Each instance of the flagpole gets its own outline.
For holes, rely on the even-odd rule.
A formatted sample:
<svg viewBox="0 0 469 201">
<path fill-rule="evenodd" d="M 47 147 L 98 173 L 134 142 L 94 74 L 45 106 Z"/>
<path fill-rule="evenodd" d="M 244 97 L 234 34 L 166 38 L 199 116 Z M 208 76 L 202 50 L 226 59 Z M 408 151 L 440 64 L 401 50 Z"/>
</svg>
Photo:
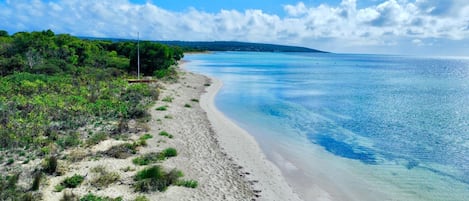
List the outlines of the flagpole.
<svg viewBox="0 0 469 201">
<path fill-rule="evenodd" d="M 140 79 L 140 60 L 139 45 L 139 32 L 136 34 L 138 35 L 137 46 L 138 47 L 137 52 L 138 50 L 137 54 L 139 55 L 137 55 L 138 71 L 137 70 L 138 74 L 138 79 Z"/>
</svg>

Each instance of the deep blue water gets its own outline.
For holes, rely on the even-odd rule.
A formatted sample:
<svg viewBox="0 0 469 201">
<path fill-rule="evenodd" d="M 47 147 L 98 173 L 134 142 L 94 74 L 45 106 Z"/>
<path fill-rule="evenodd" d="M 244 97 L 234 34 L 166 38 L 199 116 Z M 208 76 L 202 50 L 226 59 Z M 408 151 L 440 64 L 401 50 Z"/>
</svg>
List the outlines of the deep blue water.
<svg viewBox="0 0 469 201">
<path fill-rule="evenodd" d="M 400 166 L 411 170 L 416 168 L 449 180 L 463 186 L 463 193 L 469 193 L 469 60 L 461 59 L 424 58 L 401 56 L 331 54 L 292 53 L 217 52 L 212 54 L 187 55 L 186 59 L 191 61 L 186 68 L 190 70 L 215 77 L 223 81 L 224 87 L 217 96 L 216 103 L 220 110 L 240 124 L 255 131 L 257 126 L 272 129 L 273 133 L 252 133 L 259 138 L 281 139 L 286 136 L 316 145 L 339 157 L 359 161 L 368 166 L 390 165 Z M 421 182 L 432 182 L 425 179 Z"/>
</svg>

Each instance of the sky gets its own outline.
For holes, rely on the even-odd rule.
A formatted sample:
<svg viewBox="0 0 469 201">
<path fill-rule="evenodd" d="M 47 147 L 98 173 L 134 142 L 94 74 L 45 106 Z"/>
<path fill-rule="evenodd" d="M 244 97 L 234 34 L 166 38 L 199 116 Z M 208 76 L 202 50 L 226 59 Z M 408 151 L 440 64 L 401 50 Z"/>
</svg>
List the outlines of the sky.
<svg viewBox="0 0 469 201">
<path fill-rule="evenodd" d="M 66 33 L 77 36 L 124 38 L 136 38 L 139 32 L 142 39 L 151 40 L 218 41 L 237 41 L 269 43 L 300 46 L 340 53 L 391 54 L 409 55 L 462 56 L 469 57 L 469 0 L 284 0 L 108 0 L 0 0 L 0 30 L 6 30 L 11 34 L 21 31 L 38 31 L 50 29 L 56 33 Z"/>
</svg>

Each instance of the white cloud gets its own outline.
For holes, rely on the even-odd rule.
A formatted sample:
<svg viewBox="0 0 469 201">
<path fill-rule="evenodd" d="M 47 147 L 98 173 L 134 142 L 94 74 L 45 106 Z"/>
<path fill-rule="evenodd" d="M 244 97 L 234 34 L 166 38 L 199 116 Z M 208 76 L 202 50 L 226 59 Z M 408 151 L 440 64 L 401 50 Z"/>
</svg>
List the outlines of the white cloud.
<svg viewBox="0 0 469 201">
<path fill-rule="evenodd" d="M 209 13 L 191 8 L 184 12 L 176 12 L 165 10 L 152 3 L 140 5 L 133 4 L 126 0 L 108 0 L 98 1 L 64 0 L 43 2 L 38 0 L 19 0 L 17 1 L 6 1 L 0 9 L 0 29 L 6 29 L 11 32 L 50 29 L 59 33 L 68 33 L 81 36 L 113 37 L 134 38 L 138 31 L 144 39 L 159 40 L 228 40 L 266 42 L 286 44 L 295 44 L 329 50 L 350 50 L 359 49 L 363 46 L 375 47 L 396 46 L 403 41 L 411 41 L 416 45 L 424 39 L 467 40 L 469 36 L 469 5 L 466 0 L 439 1 L 435 0 L 387 0 L 377 5 L 361 8 L 357 8 L 356 0 L 343 0 L 340 5 L 333 6 L 322 4 L 318 6 L 308 6 L 301 2 L 294 5 L 283 5 L 286 16 L 281 17 L 258 10 L 249 9 L 244 11 L 232 10 L 221 10 L 216 13 Z"/>
</svg>

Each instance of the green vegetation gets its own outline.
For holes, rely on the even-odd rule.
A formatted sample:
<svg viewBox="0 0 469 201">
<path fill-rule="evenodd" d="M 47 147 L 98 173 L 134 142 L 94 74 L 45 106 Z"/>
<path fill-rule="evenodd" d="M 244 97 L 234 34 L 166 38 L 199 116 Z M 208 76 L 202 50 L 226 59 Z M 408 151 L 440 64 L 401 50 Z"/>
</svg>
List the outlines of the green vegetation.
<svg viewBox="0 0 469 201">
<path fill-rule="evenodd" d="M 101 142 L 102 141 L 106 140 L 108 138 L 108 134 L 107 134 L 104 132 L 93 133 L 87 140 L 86 143 L 88 146 L 92 146 L 97 144 Z"/>
<path fill-rule="evenodd" d="M 169 106 L 161 106 L 159 107 L 158 107 L 154 110 L 161 111 L 166 111 L 168 107 Z"/>
<path fill-rule="evenodd" d="M 91 170 L 94 174 L 95 172 L 95 177 L 91 182 L 92 185 L 98 188 L 105 188 L 109 186 L 110 184 L 114 183 L 120 179 L 120 177 L 118 173 L 116 172 L 107 172 L 104 166 L 98 166 L 96 167 L 95 167 Z"/>
<path fill-rule="evenodd" d="M 191 99 L 192 102 L 199 102 L 199 100 L 197 99 Z"/>
<path fill-rule="evenodd" d="M 114 146 L 107 150 L 108 151 L 101 152 L 101 154 L 108 155 L 106 156 L 123 159 L 130 157 L 132 155 L 137 153 L 137 144 L 135 143 L 125 143 L 123 144 Z"/>
<path fill-rule="evenodd" d="M 177 156 L 177 150 L 174 148 L 168 148 L 166 149 L 161 152 L 164 157 L 167 158 L 173 157 Z"/>
<path fill-rule="evenodd" d="M 179 186 L 183 186 L 189 188 L 196 188 L 198 186 L 198 182 L 194 180 L 178 180 L 180 181 L 176 182 L 176 185 Z"/>
<path fill-rule="evenodd" d="M 159 134 L 160 136 L 164 136 L 170 138 L 170 139 L 174 137 L 173 135 L 165 131 L 161 131 Z"/>
<path fill-rule="evenodd" d="M 165 172 L 160 166 L 151 166 L 153 167 L 146 168 L 138 172 L 137 173 L 134 178 L 135 182 L 134 187 L 135 191 L 142 192 L 157 191 L 163 191 L 167 189 L 171 185 L 176 184 L 178 178 L 182 176 L 181 172 L 174 169 L 169 172 Z"/>
<path fill-rule="evenodd" d="M 58 161 L 56 156 L 51 156 L 43 160 L 42 166 L 42 170 L 43 172 L 51 175 L 52 174 L 56 173 L 58 164 Z"/>
<path fill-rule="evenodd" d="M 36 191 L 39 190 L 40 185 L 43 175 L 40 173 L 36 173 L 34 176 L 34 177 L 31 189 L 32 191 Z"/>
<path fill-rule="evenodd" d="M 153 152 L 145 154 L 139 157 L 134 158 L 132 161 L 135 165 L 139 165 L 141 166 L 146 165 L 160 161 L 168 158 L 177 156 L 177 152 L 176 149 L 172 148 L 168 148 L 160 152 L 156 152 L 158 153 Z"/>
<path fill-rule="evenodd" d="M 124 199 L 121 197 L 113 198 L 107 197 L 97 196 L 91 193 L 90 193 L 86 195 L 79 199 L 81 200 L 78 201 L 121 201 Z"/>
<path fill-rule="evenodd" d="M 0 200 L 38 200 L 41 198 L 33 198 L 32 194 L 28 192 L 26 192 L 26 189 L 22 189 L 21 187 L 17 185 L 19 178 L 19 173 L 15 173 L 7 176 L 4 176 L 0 175 Z"/>
<path fill-rule="evenodd" d="M 142 140 L 145 140 L 153 138 L 153 136 L 152 135 L 147 133 L 148 134 L 145 134 L 139 137 L 141 138 L 138 139 Z"/>
<path fill-rule="evenodd" d="M 186 103 L 184 106 L 184 107 L 189 108 L 193 107 L 191 105 Z"/>
<path fill-rule="evenodd" d="M 134 200 L 135 201 L 149 201 L 149 200 L 146 196 L 140 195 L 141 196 L 137 196 Z"/>
<path fill-rule="evenodd" d="M 127 121 L 131 119 L 142 119 L 150 117 L 146 111 L 149 106 L 158 96 L 158 89 L 150 87 L 146 84 L 129 84 L 125 79 L 135 73 L 135 69 L 137 57 L 136 44 L 132 42 L 117 42 L 93 40 L 84 40 L 65 34 L 54 34 L 51 30 L 37 32 L 20 32 L 10 35 L 3 30 L 0 36 L 0 147 L 7 149 L 28 147 L 27 152 L 43 156 L 51 153 L 50 149 L 44 148 L 51 144 L 57 144 L 62 149 L 79 146 L 84 142 L 88 145 L 94 145 L 105 139 L 110 135 L 125 131 Z M 163 72 L 173 73 L 172 67 L 183 55 L 182 49 L 144 41 L 141 45 L 141 73 L 149 76 Z M 105 128 L 115 127 L 96 134 L 85 134 L 76 132 L 78 128 L 90 126 Z M 120 122 L 117 126 L 113 122 Z M 11 164 L 15 161 L 9 160 Z"/>
<path fill-rule="evenodd" d="M 68 177 L 63 180 L 60 185 L 66 188 L 75 188 L 81 184 L 84 180 L 84 177 L 76 174 L 71 177 Z"/>
<path fill-rule="evenodd" d="M 170 96 L 167 96 L 163 98 L 162 101 L 167 102 L 171 102 L 175 99 L 174 98 Z"/>
</svg>

